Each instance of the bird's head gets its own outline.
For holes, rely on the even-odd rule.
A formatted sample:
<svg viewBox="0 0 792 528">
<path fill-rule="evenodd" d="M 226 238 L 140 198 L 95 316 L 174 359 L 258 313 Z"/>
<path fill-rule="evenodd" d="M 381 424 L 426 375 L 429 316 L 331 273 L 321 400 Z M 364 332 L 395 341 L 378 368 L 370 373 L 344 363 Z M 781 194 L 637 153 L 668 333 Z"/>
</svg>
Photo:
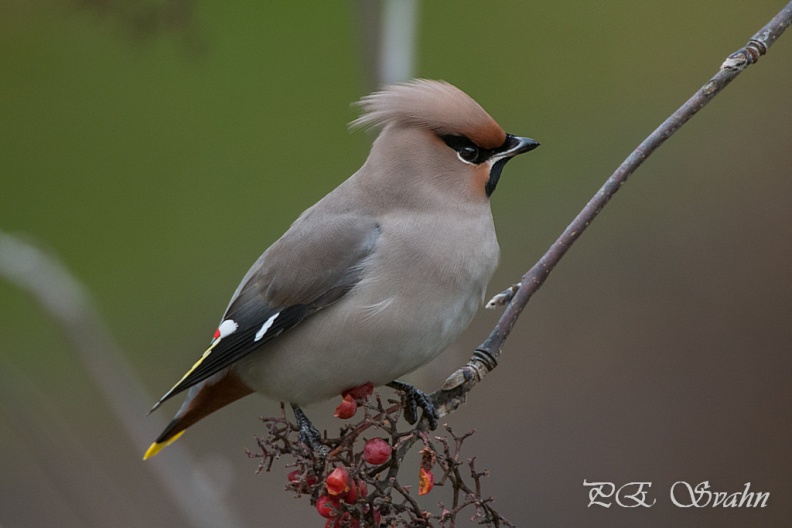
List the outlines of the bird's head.
<svg viewBox="0 0 792 528">
<path fill-rule="evenodd" d="M 364 113 L 350 125 L 354 127 L 378 127 L 382 130 L 373 147 L 365 169 L 370 176 L 382 183 L 426 189 L 436 188 L 444 195 L 456 197 L 460 200 L 477 202 L 488 199 L 496 187 L 505 163 L 514 156 L 535 149 L 540 144 L 532 139 L 507 134 L 487 112 L 468 95 L 452 85 L 442 81 L 418 79 L 405 83 L 393 85 L 365 97 L 359 103 Z"/>
</svg>

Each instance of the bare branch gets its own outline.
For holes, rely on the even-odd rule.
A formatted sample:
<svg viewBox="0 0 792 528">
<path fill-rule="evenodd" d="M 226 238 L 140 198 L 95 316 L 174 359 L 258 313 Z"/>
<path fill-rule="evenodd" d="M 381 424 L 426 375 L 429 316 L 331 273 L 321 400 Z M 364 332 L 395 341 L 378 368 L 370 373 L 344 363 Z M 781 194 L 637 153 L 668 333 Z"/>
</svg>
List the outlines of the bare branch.
<svg viewBox="0 0 792 528">
<path fill-rule="evenodd" d="M 464 460 L 461 455 L 463 444 L 475 431 L 459 435 L 446 425 L 447 436 L 431 436 L 422 431 L 410 430 L 401 433 L 398 428 L 401 417 L 401 405 L 384 406 L 375 391 L 372 401 L 359 403 L 365 414 L 357 423 L 343 426 L 337 438 L 324 438 L 324 442 L 333 448 L 325 458 L 318 458 L 315 453 L 300 442 L 297 425 L 290 422 L 283 409 L 279 417 L 263 418 L 267 435 L 257 438 L 258 451 L 248 451 L 248 456 L 258 460 L 260 471 L 269 471 L 275 459 L 288 459 L 286 466 L 296 468 L 289 473 L 286 488 L 300 496 L 308 495 L 322 516 L 329 518 L 327 525 L 335 528 L 385 525 L 406 527 L 454 526 L 459 513 L 468 515 L 479 524 L 493 527 L 513 525 L 495 510 L 493 497 L 483 497 L 481 479 L 489 474 L 475 470 L 475 458 Z M 452 505 L 449 510 L 439 500 L 440 512 L 435 514 L 423 508 L 416 498 L 414 487 L 408 483 L 422 482 L 417 488 L 419 494 L 450 492 Z M 386 460 L 367 458 L 366 447 L 369 441 L 361 435 L 365 432 L 378 434 L 377 443 L 385 442 L 390 446 Z M 339 468 L 343 468 L 347 477 L 348 489 L 331 493 L 330 477 Z M 403 465 L 404 457 L 417 442 L 422 446 L 420 468 Z M 334 511 L 324 511 L 320 504 L 332 503 Z M 434 484 L 438 467 L 442 474 L 440 481 Z M 420 469 L 420 475 L 428 479 L 425 483 L 417 474 Z"/>
<path fill-rule="evenodd" d="M 488 308 L 508 303 L 507 308 L 488 337 L 476 350 L 469 362 L 450 376 L 442 388 L 431 395 L 442 417 L 449 414 L 465 402 L 467 393 L 488 373 L 496 367 L 504 344 L 519 316 L 534 293 L 539 289 L 560 260 L 607 203 L 641 164 L 659 147 L 709 102 L 748 66 L 755 63 L 780 36 L 792 21 L 792 2 L 790 2 L 766 25 L 749 40 L 746 46 L 729 55 L 716 74 L 636 148 L 609 178 L 601 188 L 542 257 L 522 278 L 518 287 L 512 287 L 499 294 L 488 303 Z"/>
</svg>

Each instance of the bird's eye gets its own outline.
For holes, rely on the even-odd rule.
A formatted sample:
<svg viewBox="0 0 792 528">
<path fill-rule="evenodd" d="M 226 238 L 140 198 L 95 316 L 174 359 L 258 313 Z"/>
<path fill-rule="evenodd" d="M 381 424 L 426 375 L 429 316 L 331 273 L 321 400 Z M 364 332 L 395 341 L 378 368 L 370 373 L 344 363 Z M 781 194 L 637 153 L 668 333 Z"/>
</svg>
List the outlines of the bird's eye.
<svg viewBox="0 0 792 528">
<path fill-rule="evenodd" d="M 471 146 L 467 146 L 459 149 L 458 153 L 461 159 L 467 162 L 473 163 L 478 158 L 479 152 L 477 148 Z"/>
<path fill-rule="evenodd" d="M 444 135 L 438 137 L 445 142 L 445 144 L 456 152 L 459 159 L 466 163 L 479 164 L 485 161 L 490 156 L 490 152 L 475 145 L 471 140 L 464 136 L 454 135 Z"/>
</svg>

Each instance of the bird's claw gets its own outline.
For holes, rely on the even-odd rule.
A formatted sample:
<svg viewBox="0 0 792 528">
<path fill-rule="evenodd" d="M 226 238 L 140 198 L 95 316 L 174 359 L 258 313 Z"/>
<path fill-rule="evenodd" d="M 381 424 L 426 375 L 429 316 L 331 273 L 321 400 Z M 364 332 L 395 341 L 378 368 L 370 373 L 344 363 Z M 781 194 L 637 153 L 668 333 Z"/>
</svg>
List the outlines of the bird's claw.
<svg viewBox="0 0 792 528">
<path fill-rule="evenodd" d="M 299 428 L 299 441 L 311 449 L 320 458 L 326 458 L 329 452 L 329 448 L 323 443 L 321 434 L 313 425 L 298 405 L 292 405 Z"/>
<path fill-rule="evenodd" d="M 517 283 L 496 295 L 485 305 L 485 309 L 494 309 L 509 304 L 522 284 L 521 283 Z"/>
<path fill-rule="evenodd" d="M 420 407 L 423 411 L 423 416 L 427 419 L 430 429 L 433 430 L 437 428 L 440 416 L 436 407 L 429 397 L 422 391 L 412 385 L 398 381 L 394 381 L 387 385 L 403 393 L 403 398 L 404 416 L 408 423 L 412 425 L 418 421 L 418 408 Z"/>
</svg>

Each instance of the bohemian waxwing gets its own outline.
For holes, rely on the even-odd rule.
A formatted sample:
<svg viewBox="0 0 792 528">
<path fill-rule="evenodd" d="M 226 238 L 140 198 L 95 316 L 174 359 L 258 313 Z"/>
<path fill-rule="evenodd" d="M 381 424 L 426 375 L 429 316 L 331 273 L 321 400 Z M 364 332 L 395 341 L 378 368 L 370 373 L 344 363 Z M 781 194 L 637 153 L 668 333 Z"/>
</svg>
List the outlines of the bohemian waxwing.
<svg viewBox="0 0 792 528">
<path fill-rule="evenodd" d="M 158 401 L 152 409 L 189 387 L 185 403 L 143 458 L 153 456 L 205 416 L 254 391 L 292 404 L 301 427 L 301 437 L 316 449 L 322 440 L 298 406 L 340 395 L 345 390 L 366 384 L 389 385 L 405 392 L 405 401 L 413 406 L 405 414 L 414 422 L 417 402 L 434 426 L 437 422 L 436 411 L 423 393 L 396 379 L 436 358 L 469 324 L 484 299 L 486 287 L 498 263 L 499 253 L 489 202 L 507 160 L 539 146 L 535 140 L 508 135 L 473 99 L 447 82 L 418 80 L 385 88 L 360 100 L 363 114 L 351 126 L 381 129 L 362 168 L 304 213 L 252 266 L 235 292 L 207 350 L 179 382 Z"/>
</svg>

